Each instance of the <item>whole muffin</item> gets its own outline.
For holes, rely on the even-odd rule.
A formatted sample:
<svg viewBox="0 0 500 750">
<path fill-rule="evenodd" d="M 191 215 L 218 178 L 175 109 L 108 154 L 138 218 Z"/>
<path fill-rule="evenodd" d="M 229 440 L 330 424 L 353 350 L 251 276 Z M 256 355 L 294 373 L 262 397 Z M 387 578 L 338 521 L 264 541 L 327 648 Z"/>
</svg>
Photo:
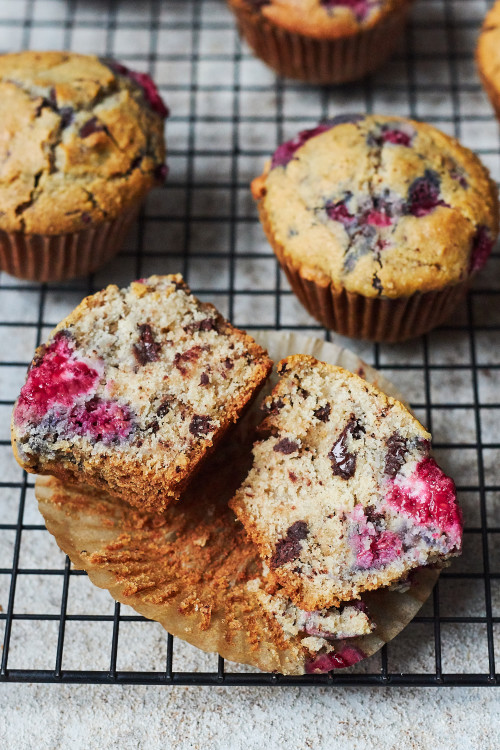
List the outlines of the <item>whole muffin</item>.
<svg viewBox="0 0 500 750">
<path fill-rule="evenodd" d="M 83 275 L 96 269 L 117 252 L 148 191 L 166 177 L 164 123 L 168 112 L 149 76 L 131 71 L 114 61 L 66 52 L 28 52 L 0 56 L 0 269 L 21 278 L 42 281 L 52 281 Z"/>
<path fill-rule="evenodd" d="M 485 264 L 498 234 L 498 194 L 487 170 L 472 152 L 430 125 L 394 117 L 354 115 L 342 115 L 304 132 L 278 148 L 262 175 L 252 182 L 252 192 L 258 203 L 261 220 L 269 240 L 299 300 L 322 324 L 344 335 L 378 341 L 400 341 L 428 331 L 446 319 L 466 292 L 472 275 Z"/>
<path fill-rule="evenodd" d="M 476 57 L 479 73 L 484 87 L 489 97 L 499 119 L 500 119 L 500 0 L 497 0 L 485 18 L 479 40 L 476 52 Z"/>
<path fill-rule="evenodd" d="M 235 14 L 240 33 L 257 55 L 280 75 L 319 84 L 341 83 L 358 79 L 374 71 L 390 56 L 399 40 L 405 24 L 412 0 L 228 0 L 229 6 Z"/>
</svg>

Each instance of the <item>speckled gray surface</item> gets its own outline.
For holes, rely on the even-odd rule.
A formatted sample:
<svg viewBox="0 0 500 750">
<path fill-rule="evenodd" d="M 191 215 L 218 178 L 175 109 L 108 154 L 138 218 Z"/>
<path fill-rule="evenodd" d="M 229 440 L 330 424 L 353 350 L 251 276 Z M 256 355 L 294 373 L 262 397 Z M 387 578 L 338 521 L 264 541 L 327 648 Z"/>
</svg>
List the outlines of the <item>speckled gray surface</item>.
<svg viewBox="0 0 500 750">
<path fill-rule="evenodd" d="M 497 690 L 476 688 L 382 690 L 362 689 L 258 688 L 175 688 L 131 687 L 117 688 L 78 686 L 16 686 L 1 686 L 0 734 L 8 748 L 39 748 L 82 750 L 106 749 L 129 750 L 166 747 L 176 750 L 243 750 L 283 748 L 357 750 L 401 750 L 488 750 L 498 747 L 500 724 Z"/>
<path fill-rule="evenodd" d="M 168 127 L 170 177 L 166 189 L 152 192 L 140 224 L 133 231 L 122 254 L 93 278 L 93 289 L 156 272 L 186 271 L 194 290 L 214 303 L 238 325 L 301 327 L 303 334 L 324 335 L 291 294 L 258 224 L 248 185 L 277 143 L 328 114 L 366 110 L 417 116 L 459 136 L 465 145 L 478 151 L 496 179 L 500 178 L 500 143 L 498 126 L 474 70 L 473 51 L 479 25 L 491 0 L 416 0 L 411 28 L 394 59 L 369 82 L 325 91 L 287 82 L 277 85 L 274 76 L 243 47 L 240 57 L 233 23 L 223 0 L 116 0 L 107 4 L 88 0 L 0 0 L 0 51 L 58 48 L 114 55 L 136 69 L 148 70 L 148 53 L 156 58 L 153 72 L 173 112 Z M 422 748 L 498 748 L 500 692 L 487 688 L 276 688 L 118 687 L 0 684 L 0 735 L 6 748 L 227 748 Z M 500 260 L 498 249 L 476 282 L 470 305 L 458 311 L 447 329 L 398 347 L 337 340 L 376 366 L 416 405 L 416 414 L 432 429 L 440 462 L 458 481 L 467 529 L 463 557 L 452 564 L 451 577 L 442 576 L 436 598 L 441 618 L 442 669 L 446 673 L 488 673 L 486 602 L 483 569 L 478 457 L 484 460 L 487 522 L 494 531 L 487 537 L 496 653 L 500 659 L 500 468 L 498 441 L 500 319 L 498 304 Z M 85 280 L 41 289 L 0 274 L 0 525 L 0 607 L 7 609 L 22 475 L 8 446 L 10 410 L 36 342 L 80 301 L 89 288 Z M 12 669 L 54 669 L 58 634 L 58 619 L 22 619 L 24 615 L 56 616 L 60 613 L 63 581 L 65 558 L 43 528 L 31 487 L 26 494 L 19 564 L 24 573 L 18 575 L 8 665 Z M 109 670 L 114 603 L 107 593 L 94 588 L 85 576 L 71 574 L 68 593 L 68 611 L 62 669 Z M 127 620 L 134 612 L 122 606 L 117 670 L 163 670 L 167 651 L 167 635 L 157 623 Z M 434 625 L 431 620 L 411 624 L 388 648 L 388 672 L 435 672 Z M 173 670 L 215 671 L 218 659 L 175 640 Z M 380 655 L 354 667 L 357 672 L 380 673 Z M 85 622 L 79 615 L 106 615 L 107 621 Z M 435 604 L 430 600 L 420 614 L 432 618 Z M 227 672 L 246 672 L 248 668 L 226 663 Z M 483 451 L 476 451 L 479 427 Z"/>
</svg>

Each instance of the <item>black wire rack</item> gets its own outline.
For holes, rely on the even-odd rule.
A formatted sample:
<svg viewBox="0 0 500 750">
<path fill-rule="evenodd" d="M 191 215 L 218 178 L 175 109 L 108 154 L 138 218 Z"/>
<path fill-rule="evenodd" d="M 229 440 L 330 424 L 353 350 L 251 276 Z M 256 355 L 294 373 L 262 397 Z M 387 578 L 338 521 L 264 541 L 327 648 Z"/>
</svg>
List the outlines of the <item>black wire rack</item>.
<svg viewBox="0 0 500 750">
<path fill-rule="evenodd" d="M 110 282 L 125 283 L 153 272 L 182 272 L 198 297 L 211 300 L 240 327 L 296 330 L 322 337 L 331 337 L 300 308 L 263 237 L 249 193 L 249 182 L 279 142 L 323 118 L 344 111 L 376 111 L 425 119 L 459 138 L 478 153 L 498 180 L 500 173 L 500 141 L 497 123 L 474 71 L 473 54 L 478 31 L 491 0 L 417 0 L 410 24 L 396 56 L 379 74 L 355 85 L 317 89 L 277 78 L 240 43 L 224 0 L 170 0 L 135 3 L 50 0 L 0 1 L 0 50 L 59 48 L 113 56 L 154 76 L 173 112 L 168 124 L 170 176 L 167 185 L 152 194 L 120 256 L 101 272 L 85 280 L 64 284 L 30 284 L 0 274 L 0 431 L 0 630 L 3 634 L 0 681 L 71 683 L 184 685 L 358 685 L 384 686 L 499 685 L 494 651 L 500 652 L 500 446 L 497 427 L 500 417 L 500 252 L 496 251 L 470 293 L 465 306 L 447 326 L 407 345 L 387 346 L 340 340 L 395 382 L 410 397 L 415 412 L 433 432 L 440 461 L 456 480 L 466 519 L 464 555 L 443 573 L 429 601 L 404 632 L 375 656 L 351 669 L 319 676 L 287 677 L 256 672 L 194 650 L 91 586 L 85 573 L 73 570 L 44 527 L 35 506 L 33 477 L 22 475 L 11 454 L 8 430 L 10 413 L 35 346 L 83 297 Z"/>
</svg>

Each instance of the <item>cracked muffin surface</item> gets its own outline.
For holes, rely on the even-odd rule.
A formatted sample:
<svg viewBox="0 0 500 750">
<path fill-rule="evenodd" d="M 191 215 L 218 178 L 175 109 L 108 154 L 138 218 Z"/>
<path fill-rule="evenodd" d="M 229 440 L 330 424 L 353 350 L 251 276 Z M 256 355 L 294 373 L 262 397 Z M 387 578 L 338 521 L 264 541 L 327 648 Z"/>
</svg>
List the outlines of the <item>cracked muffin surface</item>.
<svg viewBox="0 0 500 750">
<path fill-rule="evenodd" d="M 302 133 L 278 148 L 262 176 L 253 181 L 252 187 L 268 237 L 289 264 L 307 278 L 331 285 L 334 291 L 344 290 L 368 297 L 394 298 L 435 290 L 462 282 L 486 262 L 498 234 L 498 204 L 497 189 L 487 170 L 473 153 L 448 136 L 431 126 L 397 117 L 343 115 Z"/>
<path fill-rule="evenodd" d="M 168 112 L 149 76 L 129 70 L 115 61 L 65 52 L 23 52 L 0 56 L 0 109 L 2 125 L 0 131 L 0 230 L 48 235 L 76 232 L 116 218 L 130 207 L 139 204 L 149 190 L 164 179 L 166 172 L 165 164 L 164 121 Z"/>
<path fill-rule="evenodd" d="M 309 612 L 358 598 L 364 592 L 405 580 L 414 568 L 442 562 L 461 551 L 462 521 L 453 481 L 444 474 L 430 455 L 430 435 L 400 402 L 387 396 L 355 374 L 304 355 L 295 355 L 282 360 L 278 366 L 280 381 L 263 405 L 267 415 L 260 428 L 263 438 L 254 444 L 252 469 L 229 503 L 276 579 L 296 606 Z"/>
<path fill-rule="evenodd" d="M 37 349 L 13 413 L 12 438 L 15 455 L 21 466 L 32 473 L 51 474 L 69 482 L 85 482 L 140 507 L 162 510 L 177 497 L 200 465 L 265 381 L 272 365 L 265 351 L 250 337 L 227 322 L 212 305 L 197 301 L 179 275 L 144 278 L 121 290 L 112 285 L 85 300 L 54 330 L 45 344 Z"/>
</svg>

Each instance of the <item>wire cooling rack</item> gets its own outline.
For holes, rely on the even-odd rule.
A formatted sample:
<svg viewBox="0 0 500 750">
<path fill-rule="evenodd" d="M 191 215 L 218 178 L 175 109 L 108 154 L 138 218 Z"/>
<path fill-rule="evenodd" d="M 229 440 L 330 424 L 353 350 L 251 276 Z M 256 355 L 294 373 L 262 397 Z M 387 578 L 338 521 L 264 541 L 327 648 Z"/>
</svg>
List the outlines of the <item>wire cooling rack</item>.
<svg viewBox="0 0 500 750">
<path fill-rule="evenodd" d="M 11 409 L 36 344 L 87 294 L 111 282 L 121 284 L 153 272 L 182 272 L 198 296 L 212 301 L 240 327 L 291 329 L 329 337 L 297 303 L 263 236 L 247 185 L 279 142 L 324 117 L 348 111 L 373 111 L 425 119 L 457 137 L 479 154 L 498 180 L 500 173 L 499 128 L 474 70 L 473 53 L 479 27 L 491 2 L 484 0 L 417 0 L 410 25 L 395 57 L 379 74 L 356 85 L 320 89 L 278 79 L 238 41 L 233 21 L 222 0 L 182 0 L 113 2 L 46 0 L 0 0 L 0 50 L 67 49 L 113 56 L 154 76 L 173 112 L 168 124 L 170 177 L 167 186 L 152 193 L 121 256 L 90 279 L 64 284 L 29 284 L 0 274 L 0 628 L 3 632 L 1 681 L 218 685 L 496 685 L 495 647 L 500 655 L 500 445 L 497 426 L 500 416 L 500 255 L 497 249 L 462 308 L 446 327 L 405 345 L 384 346 L 337 339 L 385 373 L 411 400 L 415 412 L 433 432 L 435 449 L 444 468 L 456 478 L 466 523 L 463 556 L 444 572 L 430 600 L 402 634 L 375 656 L 344 672 L 298 678 L 263 674 L 193 649 L 92 586 L 84 573 L 74 570 L 43 526 L 34 497 L 32 477 L 23 476 L 11 453 L 8 430 Z"/>
</svg>

